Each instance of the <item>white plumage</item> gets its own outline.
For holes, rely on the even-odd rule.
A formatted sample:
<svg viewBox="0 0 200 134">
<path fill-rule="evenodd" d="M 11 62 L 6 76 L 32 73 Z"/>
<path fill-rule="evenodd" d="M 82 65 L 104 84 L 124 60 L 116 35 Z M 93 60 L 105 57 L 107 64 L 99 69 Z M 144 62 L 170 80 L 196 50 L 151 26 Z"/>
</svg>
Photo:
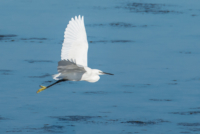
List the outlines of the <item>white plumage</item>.
<svg viewBox="0 0 200 134">
<path fill-rule="evenodd" d="M 61 56 L 61 60 L 75 60 L 76 64 L 84 66 L 87 66 L 87 60 L 88 44 L 86 32 L 84 24 L 84 17 L 79 15 L 77 19 L 76 15 L 74 20 L 73 17 L 69 22 L 66 29 L 65 28 L 64 37 L 64 41 L 62 45 Z"/>
<path fill-rule="evenodd" d="M 62 45 L 61 56 L 61 61 L 58 62 L 58 70 L 59 74 L 52 75 L 55 80 L 59 80 L 63 79 L 73 81 L 82 81 L 95 82 L 99 80 L 100 79 L 99 75 L 105 74 L 109 74 L 111 75 L 113 74 L 103 72 L 100 70 L 96 69 L 92 69 L 87 66 L 87 60 L 88 44 L 86 32 L 84 24 L 84 18 L 79 15 L 78 17 L 76 16 L 70 20 L 64 33 L 64 41 Z"/>
<path fill-rule="evenodd" d="M 86 32 L 84 24 L 84 18 L 79 15 L 78 18 L 75 15 L 75 19 L 73 18 L 70 20 L 64 33 L 64 41 L 62 45 L 61 56 L 61 61 L 58 62 L 58 74 L 53 75 L 53 79 L 57 80 L 56 82 L 46 87 L 45 86 L 41 86 L 41 88 L 36 92 L 38 93 L 58 83 L 65 81 L 81 81 L 96 82 L 100 79 L 99 75 L 107 74 L 112 75 L 114 74 L 112 74 L 103 72 L 100 70 L 96 69 L 92 69 L 87 66 L 87 60 L 88 44 Z"/>
</svg>

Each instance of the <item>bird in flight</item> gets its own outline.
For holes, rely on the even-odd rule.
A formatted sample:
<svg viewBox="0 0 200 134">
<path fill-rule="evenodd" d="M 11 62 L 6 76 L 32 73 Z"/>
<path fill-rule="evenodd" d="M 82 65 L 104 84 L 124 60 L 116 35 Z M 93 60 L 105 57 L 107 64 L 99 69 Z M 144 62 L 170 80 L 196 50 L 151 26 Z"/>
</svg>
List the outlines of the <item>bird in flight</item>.
<svg viewBox="0 0 200 134">
<path fill-rule="evenodd" d="M 36 92 L 38 93 L 52 86 L 61 82 L 68 81 L 79 81 L 96 82 L 100 79 L 99 75 L 105 75 L 105 74 L 109 75 L 113 75 L 114 74 L 104 72 L 100 70 L 96 69 L 92 69 L 87 66 L 87 59 L 88 45 L 87 36 L 84 24 L 84 17 L 79 15 L 78 17 L 76 16 L 70 20 L 64 33 L 64 41 L 62 45 L 61 54 L 61 61 L 58 62 L 58 68 L 57 66 L 58 74 L 53 75 L 53 79 L 57 80 L 56 82 L 48 86 L 40 86 L 41 88 Z"/>
</svg>

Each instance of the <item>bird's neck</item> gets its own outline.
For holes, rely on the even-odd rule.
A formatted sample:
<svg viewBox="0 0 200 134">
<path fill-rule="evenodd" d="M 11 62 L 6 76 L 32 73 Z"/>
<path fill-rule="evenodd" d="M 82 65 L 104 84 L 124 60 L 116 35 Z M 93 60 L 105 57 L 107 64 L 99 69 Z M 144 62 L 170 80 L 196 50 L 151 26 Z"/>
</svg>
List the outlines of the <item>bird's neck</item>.
<svg viewBox="0 0 200 134">
<path fill-rule="evenodd" d="M 100 79 L 100 78 L 98 74 L 96 73 L 95 69 L 92 69 L 88 67 L 84 67 L 86 71 L 87 72 L 83 75 L 81 80 L 88 81 L 89 82 L 93 82 L 91 83 L 96 82 Z"/>
</svg>

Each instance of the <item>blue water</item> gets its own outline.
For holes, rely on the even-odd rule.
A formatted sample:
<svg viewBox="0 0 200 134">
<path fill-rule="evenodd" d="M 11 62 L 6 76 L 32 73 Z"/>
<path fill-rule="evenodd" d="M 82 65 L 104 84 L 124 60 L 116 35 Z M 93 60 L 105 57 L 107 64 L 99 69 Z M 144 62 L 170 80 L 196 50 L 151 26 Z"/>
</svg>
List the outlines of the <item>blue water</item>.
<svg viewBox="0 0 200 134">
<path fill-rule="evenodd" d="M 99 1 L 95 0 L 89 0 L 83 1 L 79 0 L 69 1 L 61 0 L 57 1 L 53 0 L 0 0 L 0 7 L 0 99 L 0 133 L 18 133 L 22 134 L 49 133 L 90 134 L 127 134 L 140 133 L 145 134 L 200 133 L 200 77 L 199 73 L 200 63 L 200 54 L 199 50 L 200 34 L 200 9 L 199 7 L 200 1 L 196 0 L 191 1 L 183 0 L 137 0 L 133 1 L 129 0 L 103 0 Z M 101 76 L 101 80 L 96 83 L 78 82 L 67 82 L 56 85 L 36 95 L 39 85 L 48 85 L 54 82 L 50 76 L 57 73 L 57 63 L 60 59 L 60 54 L 64 31 L 70 19 L 79 14 L 84 15 L 89 44 L 88 61 L 89 67 L 98 69 L 115 74 L 114 76 Z"/>
</svg>

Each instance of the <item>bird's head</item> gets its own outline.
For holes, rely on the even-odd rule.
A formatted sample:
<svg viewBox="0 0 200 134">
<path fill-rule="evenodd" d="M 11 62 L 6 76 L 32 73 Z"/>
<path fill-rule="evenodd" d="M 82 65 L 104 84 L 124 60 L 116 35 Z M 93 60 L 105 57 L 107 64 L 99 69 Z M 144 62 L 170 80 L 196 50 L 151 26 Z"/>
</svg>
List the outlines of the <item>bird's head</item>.
<svg viewBox="0 0 200 134">
<path fill-rule="evenodd" d="M 107 73 L 97 69 L 93 69 L 93 72 L 98 75 L 107 75 L 105 74 L 109 75 L 113 75 L 115 74 Z"/>
</svg>

